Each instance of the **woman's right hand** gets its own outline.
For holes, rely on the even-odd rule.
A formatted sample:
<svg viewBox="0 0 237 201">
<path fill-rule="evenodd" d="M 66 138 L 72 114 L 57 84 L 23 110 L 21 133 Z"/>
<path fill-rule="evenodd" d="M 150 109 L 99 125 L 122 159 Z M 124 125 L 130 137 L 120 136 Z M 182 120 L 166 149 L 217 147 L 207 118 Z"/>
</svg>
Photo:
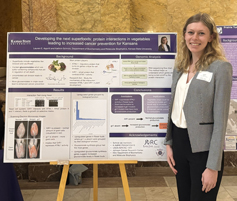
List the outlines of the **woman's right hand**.
<svg viewBox="0 0 237 201">
<path fill-rule="evenodd" d="M 175 162 L 173 156 L 173 151 L 171 146 L 170 145 L 166 145 L 167 160 L 168 163 L 170 167 L 174 173 L 176 175 L 178 171 L 174 168 L 175 164 Z"/>
</svg>

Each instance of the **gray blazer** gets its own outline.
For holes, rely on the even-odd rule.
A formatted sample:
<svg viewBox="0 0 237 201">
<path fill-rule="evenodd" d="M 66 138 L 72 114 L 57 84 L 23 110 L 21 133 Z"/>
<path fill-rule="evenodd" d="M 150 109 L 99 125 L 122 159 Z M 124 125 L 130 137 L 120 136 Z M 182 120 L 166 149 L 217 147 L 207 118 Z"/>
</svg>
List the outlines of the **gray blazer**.
<svg viewBox="0 0 237 201">
<path fill-rule="evenodd" d="M 230 63 L 218 60 L 212 63 L 205 71 L 197 72 L 193 78 L 190 84 L 188 92 L 183 109 L 187 124 L 187 128 L 193 153 L 207 151 L 209 151 L 209 154 L 206 167 L 215 170 L 220 170 L 225 138 L 226 129 L 229 111 L 229 107 L 232 81 L 232 67 Z M 172 129 L 171 114 L 177 83 L 182 73 L 174 69 L 173 74 L 173 81 L 171 89 L 171 99 L 168 120 L 167 134 L 164 143 L 166 145 L 172 145 Z M 211 80 L 205 81 L 206 80 L 197 79 L 200 72 L 211 72 L 212 76 Z"/>
</svg>

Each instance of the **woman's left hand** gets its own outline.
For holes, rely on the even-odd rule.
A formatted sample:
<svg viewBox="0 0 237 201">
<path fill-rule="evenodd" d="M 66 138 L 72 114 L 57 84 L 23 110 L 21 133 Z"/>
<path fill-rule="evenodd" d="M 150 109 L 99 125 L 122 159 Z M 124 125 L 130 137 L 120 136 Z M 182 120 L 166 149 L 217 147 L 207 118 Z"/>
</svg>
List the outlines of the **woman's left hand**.
<svg viewBox="0 0 237 201">
<path fill-rule="evenodd" d="M 206 168 L 202 175 L 202 182 L 203 188 L 202 186 L 202 191 L 205 191 L 206 193 L 208 192 L 216 186 L 217 179 L 218 173 L 218 171 L 207 168 Z"/>
</svg>

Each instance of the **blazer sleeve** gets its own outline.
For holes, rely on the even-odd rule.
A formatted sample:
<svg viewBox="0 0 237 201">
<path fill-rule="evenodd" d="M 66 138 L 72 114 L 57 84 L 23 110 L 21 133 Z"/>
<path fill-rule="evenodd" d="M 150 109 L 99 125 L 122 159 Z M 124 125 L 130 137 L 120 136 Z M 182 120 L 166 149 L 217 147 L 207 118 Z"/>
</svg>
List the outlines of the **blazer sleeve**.
<svg viewBox="0 0 237 201">
<path fill-rule="evenodd" d="M 219 65 L 215 74 L 215 91 L 213 109 L 213 114 L 214 120 L 213 131 L 210 143 L 209 153 L 207 162 L 206 167 L 214 170 L 218 170 L 218 172 L 221 168 L 221 164 L 224 145 L 227 123 L 229 111 L 230 98 L 232 83 L 232 67 L 230 63 L 226 62 L 221 62 L 221 65 Z"/>
</svg>

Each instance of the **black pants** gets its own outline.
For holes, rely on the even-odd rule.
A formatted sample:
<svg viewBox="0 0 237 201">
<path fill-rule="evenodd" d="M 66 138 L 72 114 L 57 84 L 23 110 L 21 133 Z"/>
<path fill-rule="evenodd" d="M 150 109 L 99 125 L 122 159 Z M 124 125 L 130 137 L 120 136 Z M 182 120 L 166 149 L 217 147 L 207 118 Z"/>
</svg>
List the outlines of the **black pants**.
<svg viewBox="0 0 237 201">
<path fill-rule="evenodd" d="M 216 201 L 216 199 L 220 185 L 223 172 L 224 158 L 222 160 L 222 164 L 221 171 L 218 172 L 218 177 L 216 187 L 211 190 L 207 193 L 202 191 L 202 184 L 201 177 L 202 179 L 202 174 L 206 168 L 206 164 L 208 156 L 208 151 L 195 153 L 192 153 L 188 134 L 187 129 L 178 128 L 173 123 L 173 155 L 175 162 L 175 167 L 178 172 L 176 176 L 177 187 L 178 189 L 179 201 Z M 224 157 L 224 152 L 222 156 Z"/>
</svg>

